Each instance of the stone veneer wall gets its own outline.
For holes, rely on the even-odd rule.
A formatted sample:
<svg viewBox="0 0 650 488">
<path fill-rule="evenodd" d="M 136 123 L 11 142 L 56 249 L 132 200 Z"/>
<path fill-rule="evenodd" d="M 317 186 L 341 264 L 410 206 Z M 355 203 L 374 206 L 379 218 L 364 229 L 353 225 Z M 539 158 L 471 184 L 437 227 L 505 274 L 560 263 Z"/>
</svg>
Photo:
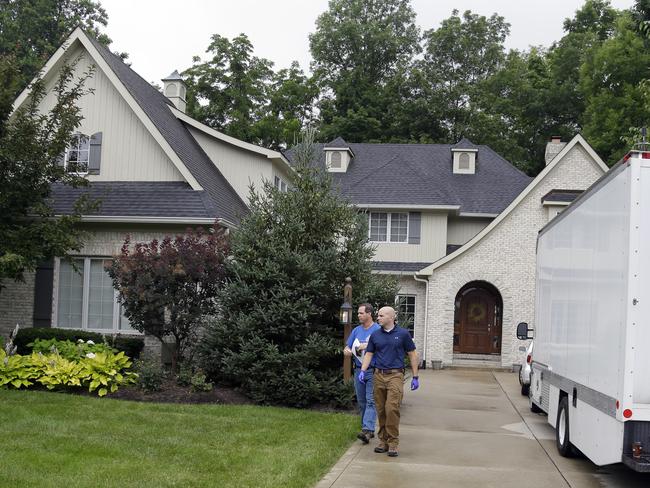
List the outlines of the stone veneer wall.
<svg viewBox="0 0 650 488">
<path fill-rule="evenodd" d="M 400 288 L 398 294 L 409 295 L 415 295 L 416 299 L 416 306 L 414 324 L 414 341 L 421 358 L 422 358 L 424 349 L 424 331 L 426 288 L 425 283 L 414 280 L 413 275 L 406 275 L 399 278 L 399 286 Z"/>
<path fill-rule="evenodd" d="M 444 364 L 451 364 L 453 355 L 454 309 L 455 296 L 462 286 L 471 281 L 480 280 L 493 284 L 501 293 L 503 300 L 502 341 L 501 365 L 507 366 L 520 361 L 524 354 L 518 350 L 523 343 L 516 339 L 516 324 L 522 321 L 534 325 L 536 254 L 537 233 L 548 221 L 548 215 L 541 203 L 541 197 L 552 189 L 586 189 L 604 173 L 580 145 L 576 145 L 569 152 L 496 228 L 466 252 L 435 270 L 430 278 L 429 293 L 429 316 L 427 361 L 442 360 Z"/>
</svg>

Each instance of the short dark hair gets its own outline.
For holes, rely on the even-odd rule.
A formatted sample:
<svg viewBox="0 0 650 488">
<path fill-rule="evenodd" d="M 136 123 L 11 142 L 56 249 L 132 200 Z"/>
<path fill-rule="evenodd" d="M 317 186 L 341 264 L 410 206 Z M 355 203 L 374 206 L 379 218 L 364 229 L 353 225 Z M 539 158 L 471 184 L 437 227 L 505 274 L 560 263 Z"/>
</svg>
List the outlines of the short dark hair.
<svg viewBox="0 0 650 488">
<path fill-rule="evenodd" d="M 369 303 L 361 303 L 359 306 L 359 308 L 364 307 L 364 311 L 369 314 L 370 312 L 371 316 L 374 310 L 373 306 Z"/>
</svg>

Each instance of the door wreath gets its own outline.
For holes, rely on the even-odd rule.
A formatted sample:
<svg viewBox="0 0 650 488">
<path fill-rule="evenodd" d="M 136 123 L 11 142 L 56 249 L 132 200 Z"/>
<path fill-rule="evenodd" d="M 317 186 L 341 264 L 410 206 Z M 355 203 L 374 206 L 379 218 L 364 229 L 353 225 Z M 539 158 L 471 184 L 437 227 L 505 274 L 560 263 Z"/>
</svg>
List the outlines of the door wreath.
<svg viewBox="0 0 650 488">
<path fill-rule="evenodd" d="M 480 303 L 474 303 L 470 305 L 468 311 L 468 319 L 474 322 L 479 322 L 485 319 L 487 313 L 486 306 Z"/>
</svg>

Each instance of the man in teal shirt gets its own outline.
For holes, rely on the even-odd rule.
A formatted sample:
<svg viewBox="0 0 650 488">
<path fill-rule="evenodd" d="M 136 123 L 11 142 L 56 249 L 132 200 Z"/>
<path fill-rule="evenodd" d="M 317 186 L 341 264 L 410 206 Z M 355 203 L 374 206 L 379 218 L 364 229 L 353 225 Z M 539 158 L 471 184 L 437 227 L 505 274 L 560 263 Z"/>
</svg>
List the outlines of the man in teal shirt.
<svg viewBox="0 0 650 488">
<path fill-rule="evenodd" d="M 365 375 L 365 382 L 360 382 L 358 376 L 370 335 L 375 331 L 380 329 L 380 326 L 374 322 L 372 317 L 373 307 L 368 303 L 362 303 L 358 309 L 358 317 L 360 325 L 354 328 L 349 337 L 346 346 L 343 351 L 346 356 L 352 356 L 355 364 L 355 370 L 354 379 L 356 395 L 361 418 L 361 431 L 357 436 L 364 444 L 368 444 L 370 439 L 374 436 L 376 417 L 376 413 L 373 386 L 373 375 L 372 371 L 367 371 Z"/>
</svg>

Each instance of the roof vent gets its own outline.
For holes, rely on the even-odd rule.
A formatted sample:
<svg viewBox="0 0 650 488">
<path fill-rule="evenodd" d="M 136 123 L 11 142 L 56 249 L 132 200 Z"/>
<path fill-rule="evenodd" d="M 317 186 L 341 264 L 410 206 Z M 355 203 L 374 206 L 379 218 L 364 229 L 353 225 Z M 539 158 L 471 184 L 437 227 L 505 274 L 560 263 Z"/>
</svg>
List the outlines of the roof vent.
<svg viewBox="0 0 650 488">
<path fill-rule="evenodd" d="M 186 86 L 180 74 L 176 70 L 163 80 L 164 85 L 163 90 L 164 95 L 172 102 L 177 109 L 185 113 L 186 107 Z"/>
</svg>

